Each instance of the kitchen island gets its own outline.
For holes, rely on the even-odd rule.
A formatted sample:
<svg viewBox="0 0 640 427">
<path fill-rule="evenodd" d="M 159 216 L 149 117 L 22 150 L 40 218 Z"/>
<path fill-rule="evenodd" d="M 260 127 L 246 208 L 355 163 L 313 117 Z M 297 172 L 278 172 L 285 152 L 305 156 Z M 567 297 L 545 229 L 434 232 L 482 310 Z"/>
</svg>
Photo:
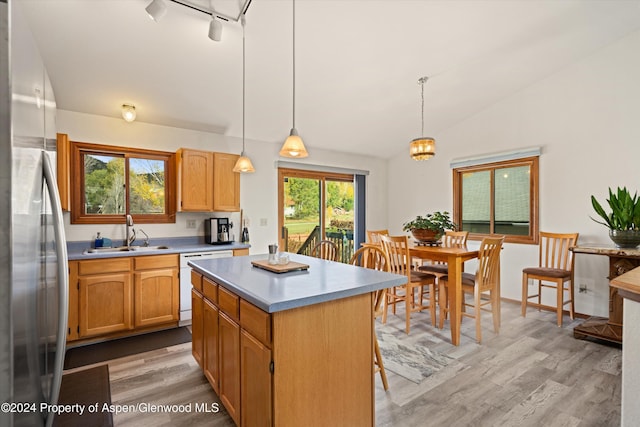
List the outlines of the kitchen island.
<svg viewBox="0 0 640 427">
<path fill-rule="evenodd" d="M 371 292 L 407 283 L 406 277 L 294 254 L 290 254 L 291 261 L 308 265 L 309 269 L 278 274 L 252 266 L 251 261 L 265 260 L 268 255 L 260 255 L 192 261 L 193 352 L 204 373 L 237 425 L 294 426 L 374 426 L 373 316 Z"/>
</svg>

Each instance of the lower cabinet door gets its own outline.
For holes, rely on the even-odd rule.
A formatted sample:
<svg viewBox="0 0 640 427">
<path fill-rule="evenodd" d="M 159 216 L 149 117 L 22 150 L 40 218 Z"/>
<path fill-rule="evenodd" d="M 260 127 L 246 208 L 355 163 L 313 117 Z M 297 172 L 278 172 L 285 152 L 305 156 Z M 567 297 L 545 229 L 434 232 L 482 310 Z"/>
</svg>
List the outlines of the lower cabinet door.
<svg viewBox="0 0 640 427">
<path fill-rule="evenodd" d="M 178 320 L 179 310 L 179 293 L 178 268 L 163 269 L 144 271 L 134 273 L 135 305 L 135 327 L 143 327 L 170 322 L 174 322 Z"/>
<path fill-rule="evenodd" d="M 78 279 L 79 287 L 79 315 L 80 331 L 79 335 L 81 338 L 132 329 L 133 325 L 132 318 L 132 286 L 131 273 L 117 273 L 82 277 Z"/>
<path fill-rule="evenodd" d="M 219 354 L 220 358 L 219 367 L 219 396 L 223 404 L 236 425 L 240 425 L 240 330 L 239 325 L 232 320 L 220 310 L 219 315 Z"/>
<path fill-rule="evenodd" d="M 204 317 L 203 325 L 204 347 L 204 358 L 203 367 L 204 373 L 215 392 L 219 395 L 219 370 L 218 329 L 219 325 L 218 316 L 218 308 L 213 305 L 210 301 L 204 299 L 203 309 Z"/>
<path fill-rule="evenodd" d="M 192 353 L 194 358 L 200 367 L 203 368 L 203 357 L 204 353 L 203 344 L 203 296 L 193 289 L 192 290 L 191 294 L 192 302 Z"/>
<path fill-rule="evenodd" d="M 271 354 L 271 350 L 264 345 L 246 331 L 242 329 L 241 334 L 241 416 L 242 426 L 272 426 L 272 421 L 272 391 Z"/>
</svg>

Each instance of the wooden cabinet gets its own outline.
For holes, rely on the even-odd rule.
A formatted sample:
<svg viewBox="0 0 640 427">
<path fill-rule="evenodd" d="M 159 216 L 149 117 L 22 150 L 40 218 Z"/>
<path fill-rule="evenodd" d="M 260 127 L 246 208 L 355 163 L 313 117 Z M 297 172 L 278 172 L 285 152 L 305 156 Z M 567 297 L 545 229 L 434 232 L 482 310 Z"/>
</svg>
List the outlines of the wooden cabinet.
<svg viewBox="0 0 640 427">
<path fill-rule="evenodd" d="M 205 212 L 214 210 L 213 198 L 214 186 L 214 158 L 212 152 L 188 149 L 181 149 L 177 151 L 178 173 L 178 211 L 194 211 Z"/>
<path fill-rule="evenodd" d="M 213 172 L 214 174 L 213 211 L 234 212 L 240 210 L 240 173 L 232 171 L 239 156 L 234 154 L 222 153 L 215 152 L 214 155 L 214 167 Z"/>
<path fill-rule="evenodd" d="M 208 278 L 192 270 L 193 304 L 199 304 L 202 299 L 202 324 L 199 323 L 199 308 L 193 307 L 193 323 L 192 328 L 194 357 L 202 367 L 205 375 L 237 426 L 272 426 L 272 412 L 271 325 L 271 315 L 257 308 Z M 202 288 L 202 294 L 196 290 L 197 286 Z"/>
<path fill-rule="evenodd" d="M 178 322 L 179 305 L 178 259 L 176 255 L 159 255 L 161 256 L 138 257 L 133 259 L 134 263 L 134 326 L 137 328 L 150 326 L 174 321 Z"/>
<path fill-rule="evenodd" d="M 200 367 L 203 367 L 204 350 L 203 346 L 204 340 L 203 329 L 204 315 L 203 298 L 201 294 L 194 289 L 191 290 L 192 301 L 192 353 L 194 358 Z"/>
<path fill-rule="evenodd" d="M 168 255 L 128 257 L 74 261 L 69 263 L 70 280 L 69 299 L 69 340 L 88 338 L 104 335 L 121 334 L 127 331 L 143 329 L 178 322 L 179 304 L 178 255 Z"/>
<path fill-rule="evenodd" d="M 110 333 L 132 329 L 132 289 L 131 276 L 129 272 L 122 272 L 82 277 L 79 277 L 79 294 L 80 304 L 79 315 L 80 329 L 79 338 Z"/>
<path fill-rule="evenodd" d="M 219 397 L 236 425 L 240 425 L 240 329 L 239 325 L 222 312 L 219 315 L 218 345 L 219 357 Z"/>
<path fill-rule="evenodd" d="M 242 256 L 249 255 L 249 249 L 247 248 L 243 249 L 234 249 L 233 252 L 233 256 Z"/>
<path fill-rule="evenodd" d="M 203 151 L 183 148 L 177 151 L 178 175 L 178 210 L 183 211 L 206 212 L 234 212 L 240 210 L 240 174 L 232 170 L 239 156 L 234 154 Z"/>
<path fill-rule="evenodd" d="M 240 343 L 241 347 L 240 351 L 241 359 L 240 366 L 241 380 L 240 384 L 241 394 L 241 402 L 250 402 L 250 404 L 241 404 L 241 426 L 272 426 L 272 420 L 271 414 L 272 408 L 271 381 L 271 350 L 246 331 L 242 330 Z"/>
<path fill-rule="evenodd" d="M 216 394 L 220 392 L 219 385 L 219 355 L 218 344 L 219 338 L 218 334 L 219 326 L 219 312 L 217 307 L 211 302 L 205 299 L 203 305 L 204 310 L 203 323 L 203 345 L 204 349 L 203 356 L 203 362 L 202 366 L 204 373 Z"/>
</svg>

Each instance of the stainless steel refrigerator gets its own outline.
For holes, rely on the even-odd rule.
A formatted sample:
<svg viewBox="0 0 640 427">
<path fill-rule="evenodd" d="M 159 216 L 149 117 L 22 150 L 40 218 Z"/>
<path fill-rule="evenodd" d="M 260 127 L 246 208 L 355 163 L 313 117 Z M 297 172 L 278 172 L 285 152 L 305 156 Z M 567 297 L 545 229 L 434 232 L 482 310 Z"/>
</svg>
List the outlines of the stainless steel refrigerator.
<svg viewBox="0 0 640 427">
<path fill-rule="evenodd" d="M 0 0 L 0 322 L 0 426 L 31 426 L 52 425 L 53 417 L 46 405 L 57 403 L 62 375 L 67 327 L 68 273 L 62 214 L 55 179 L 55 99 L 43 62 L 28 25 L 21 13 L 21 0 Z"/>
</svg>

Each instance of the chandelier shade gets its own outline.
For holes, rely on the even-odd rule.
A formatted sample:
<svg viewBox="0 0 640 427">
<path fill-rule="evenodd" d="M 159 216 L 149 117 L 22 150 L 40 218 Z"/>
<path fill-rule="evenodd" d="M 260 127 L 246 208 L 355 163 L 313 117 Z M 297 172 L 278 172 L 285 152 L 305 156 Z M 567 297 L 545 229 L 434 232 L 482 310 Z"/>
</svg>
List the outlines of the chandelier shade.
<svg viewBox="0 0 640 427">
<path fill-rule="evenodd" d="M 430 137 L 421 137 L 412 140 L 410 144 L 410 154 L 412 159 L 420 161 L 429 159 L 435 155 L 435 140 Z"/>
</svg>

